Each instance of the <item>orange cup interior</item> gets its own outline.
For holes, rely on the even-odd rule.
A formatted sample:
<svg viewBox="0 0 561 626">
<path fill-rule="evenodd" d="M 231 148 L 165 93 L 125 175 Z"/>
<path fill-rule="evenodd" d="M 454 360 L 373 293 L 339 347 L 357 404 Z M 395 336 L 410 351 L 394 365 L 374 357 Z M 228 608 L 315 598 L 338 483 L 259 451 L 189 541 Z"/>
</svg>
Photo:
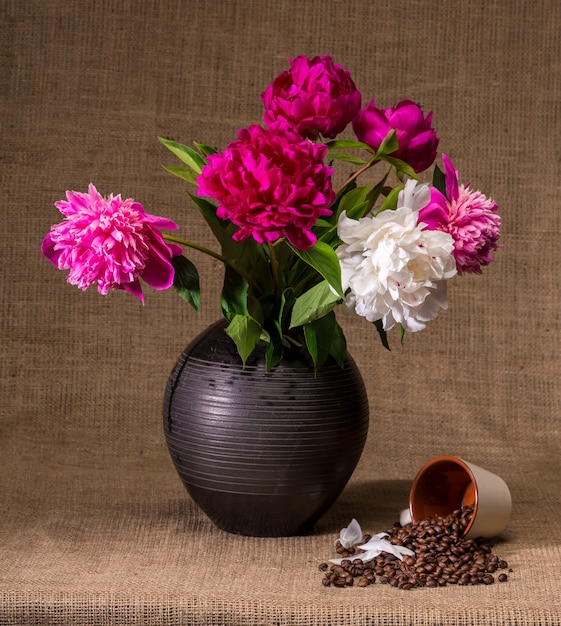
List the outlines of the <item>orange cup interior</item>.
<svg viewBox="0 0 561 626">
<path fill-rule="evenodd" d="M 456 457 L 440 456 L 428 462 L 419 472 L 413 482 L 410 492 L 409 504 L 412 519 L 418 521 L 435 515 L 445 517 L 454 511 L 464 506 L 474 505 L 474 512 L 470 523 L 464 532 L 467 533 L 473 524 L 477 508 L 477 492 L 475 480 L 472 473 L 466 464 Z"/>
</svg>

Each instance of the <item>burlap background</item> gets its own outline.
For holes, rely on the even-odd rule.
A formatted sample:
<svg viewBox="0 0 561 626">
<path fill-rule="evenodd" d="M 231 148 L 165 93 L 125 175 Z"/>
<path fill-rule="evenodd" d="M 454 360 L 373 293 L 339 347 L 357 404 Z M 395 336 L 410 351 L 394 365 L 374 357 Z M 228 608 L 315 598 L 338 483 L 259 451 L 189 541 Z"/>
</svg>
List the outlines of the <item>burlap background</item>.
<svg viewBox="0 0 561 626">
<path fill-rule="evenodd" d="M 0 0 L 1 306 L 0 625 L 46 624 L 373 625 L 561 624 L 560 442 L 559 267 L 561 120 L 561 4 L 556 0 L 483 0 L 438 2 L 421 0 L 83 0 Z M 204 257 L 198 260 L 204 284 L 203 312 L 198 316 L 172 293 L 148 292 L 146 307 L 122 292 L 105 297 L 73 288 L 39 253 L 41 238 L 58 216 L 53 204 L 68 189 L 85 190 L 91 180 L 102 190 L 135 197 L 150 211 L 178 220 L 185 235 L 211 245 L 213 241 L 187 198 L 185 187 L 159 167 L 171 159 L 155 139 L 159 135 L 190 143 L 193 139 L 223 147 L 241 127 L 261 120 L 260 93 L 293 55 L 328 53 L 350 70 L 366 101 L 374 97 L 383 107 L 409 96 L 433 111 L 442 146 L 467 180 L 496 199 L 502 208 L 504 247 L 482 277 L 455 278 L 450 290 L 450 310 L 426 329 L 385 353 L 366 321 L 345 321 L 350 348 L 365 377 L 373 413 L 367 449 L 347 490 L 310 536 L 285 539 L 249 539 L 218 532 L 190 501 L 174 471 L 163 442 L 160 412 L 164 385 L 174 360 L 191 337 L 219 316 L 217 292 L 222 270 Z M 331 555 L 333 538 L 354 515 L 372 533 L 387 528 L 405 504 L 411 477 L 427 459 L 439 453 L 459 454 L 502 475 L 513 489 L 513 518 L 497 551 L 514 569 L 508 583 L 485 587 L 400 591 L 380 585 L 364 589 L 323 589 L 317 564 Z"/>
</svg>

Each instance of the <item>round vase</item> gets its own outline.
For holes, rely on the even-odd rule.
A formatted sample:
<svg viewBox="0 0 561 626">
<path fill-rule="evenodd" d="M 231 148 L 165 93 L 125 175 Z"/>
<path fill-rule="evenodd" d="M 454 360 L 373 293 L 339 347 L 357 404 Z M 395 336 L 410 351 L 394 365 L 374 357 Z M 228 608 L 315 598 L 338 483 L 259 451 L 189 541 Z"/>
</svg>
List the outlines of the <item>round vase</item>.
<svg viewBox="0 0 561 626">
<path fill-rule="evenodd" d="M 251 536 L 287 536 L 305 533 L 334 503 L 346 485 L 360 458 L 366 439 L 369 419 L 367 394 L 358 368 L 349 354 L 343 368 L 332 361 L 316 371 L 299 352 L 288 353 L 279 365 L 267 372 L 265 365 L 266 344 L 260 342 L 243 367 L 234 343 L 225 332 L 226 321 L 221 320 L 204 331 L 191 342 L 176 362 L 168 380 L 164 397 L 163 420 L 166 442 L 175 467 L 189 494 L 217 527 L 228 532 Z"/>
</svg>

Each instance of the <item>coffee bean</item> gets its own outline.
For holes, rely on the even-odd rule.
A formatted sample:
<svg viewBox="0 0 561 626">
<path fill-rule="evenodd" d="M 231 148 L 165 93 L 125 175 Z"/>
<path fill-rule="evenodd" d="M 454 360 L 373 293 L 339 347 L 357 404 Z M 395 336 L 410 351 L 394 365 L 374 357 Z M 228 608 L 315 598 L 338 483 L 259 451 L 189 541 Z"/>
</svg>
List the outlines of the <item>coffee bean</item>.
<svg viewBox="0 0 561 626">
<path fill-rule="evenodd" d="M 398 521 L 387 532 L 387 540 L 394 544 L 408 548 L 414 552 L 415 556 L 406 555 L 401 559 L 384 552 L 366 564 L 360 559 L 351 560 L 348 556 L 360 554 L 356 548 L 344 549 L 338 541 L 335 550 L 343 559 L 340 565 L 319 564 L 319 570 L 325 573 L 321 584 L 338 587 L 353 586 L 355 579 L 357 586 L 364 587 L 373 584 L 377 579 L 380 584 L 387 584 L 400 589 L 407 590 L 419 587 L 432 587 L 454 585 L 494 584 L 495 580 L 493 574 L 499 569 L 510 569 L 507 562 L 492 553 L 493 542 L 488 539 L 464 539 L 463 534 L 471 520 L 473 505 L 459 509 L 444 517 L 437 516 L 409 523 L 403 527 Z M 497 577 L 502 583 L 509 579 L 507 574 L 501 573 Z M 366 533 L 362 541 L 366 542 L 372 537 Z"/>
</svg>

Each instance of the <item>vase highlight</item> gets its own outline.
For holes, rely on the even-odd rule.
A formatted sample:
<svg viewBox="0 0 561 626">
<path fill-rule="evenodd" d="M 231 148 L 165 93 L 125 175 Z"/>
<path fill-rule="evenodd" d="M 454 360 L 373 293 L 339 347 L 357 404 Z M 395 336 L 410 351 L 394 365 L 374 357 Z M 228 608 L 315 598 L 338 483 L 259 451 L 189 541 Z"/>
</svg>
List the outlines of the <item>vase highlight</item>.
<svg viewBox="0 0 561 626">
<path fill-rule="evenodd" d="M 358 368 L 349 354 L 343 367 L 329 361 L 316 372 L 312 364 L 299 352 L 289 350 L 279 365 L 266 372 L 264 351 L 267 345 L 259 345 L 243 367 L 234 343 L 224 331 L 225 320 L 212 325 L 193 340 L 179 358 L 168 380 L 164 399 L 163 422 L 167 445 L 176 470 L 192 498 L 219 528 L 232 533 L 254 536 L 286 536 L 306 533 L 334 503 L 349 480 L 359 460 L 366 440 L 369 418 L 367 394 Z"/>
</svg>

